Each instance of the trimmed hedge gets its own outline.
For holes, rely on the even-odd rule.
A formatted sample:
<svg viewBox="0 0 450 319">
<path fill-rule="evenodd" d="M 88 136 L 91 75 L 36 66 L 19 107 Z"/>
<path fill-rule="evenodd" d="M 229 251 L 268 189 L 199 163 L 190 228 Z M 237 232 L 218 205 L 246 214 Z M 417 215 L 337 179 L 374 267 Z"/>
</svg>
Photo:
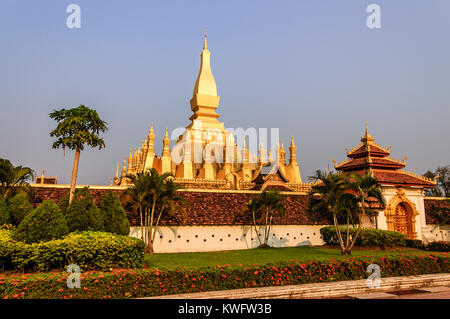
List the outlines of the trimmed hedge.
<svg viewBox="0 0 450 319">
<path fill-rule="evenodd" d="M 12 220 L 10 211 L 9 210 L 8 206 L 3 197 L 4 196 L 0 196 L 0 226 L 2 225 L 6 225 L 11 224 Z"/>
<path fill-rule="evenodd" d="M 100 203 L 98 207 L 99 211 L 102 213 L 104 221 L 104 231 L 121 235 L 129 235 L 130 231 L 130 227 L 128 219 L 124 209 L 121 204 L 119 198 L 112 191 L 108 191 Z"/>
<path fill-rule="evenodd" d="M 433 255 L 412 256 L 408 255 L 398 256 L 348 258 L 336 260 L 323 261 L 283 262 L 273 264 L 250 266 L 221 266 L 190 269 L 184 268 L 173 270 L 162 270 L 154 269 L 132 270 L 125 269 L 108 272 L 89 272 L 81 274 L 81 288 L 68 288 L 66 284 L 68 273 L 52 273 L 28 275 L 19 275 L 14 278 L 0 277 L 0 299 L 35 298 L 131 298 L 230 289 L 269 286 L 277 286 L 321 282 L 364 279 L 369 275 L 366 271 L 368 265 L 375 263 L 380 266 L 382 277 L 443 273 L 450 271 L 450 257 L 445 252 Z"/>
<path fill-rule="evenodd" d="M 8 205 L 11 215 L 12 221 L 14 225 L 18 226 L 28 214 L 32 212 L 33 208 L 33 207 L 29 201 L 27 196 L 24 194 L 17 194 L 9 201 Z"/>
<path fill-rule="evenodd" d="M 51 269 L 63 269 L 70 264 L 77 264 L 82 270 L 99 269 L 107 269 L 114 267 L 141 268 L 143 266 L 145 246 L 144 242 L 139 239 L 102 232 L 90 232 L 72 233 L 61 239 L 51 241 L 32 244 L 28 244 L 13 240 L 13 230 L 0 230 L 0 269 L 13 269 L 37 271 L 47 271 Z"/>
<path fill-rule="evenodd" d="M 13 237 L 16 240 L 24 242 L 28 244 L 59 239 L 67 235 L 69 231 L 66 221 L 58 205 L 49 199 L 45 201 L 24 218 L 18 227 Z"/>
<path fill-rule="evenodd" d="M 406 246 L 406 235 L 398 232 L 382 230 L 370 229 L 362 228 L 355 243 L 355 246 L 375 247 L 393 247 L 398 246 L 402 247 Z M 334 226 L 328 226 L 320 229 L 320 232 L 324 241 L 328 244 L 332 244 L 335 245 L 339 243 L 335 228 Z M 340 227 L 342 237 L 345 242 L 346 239 L 346 227 Z M 356 233 L 357 229 L 351 227 L 349 232 L 351 239 Z"/>
<path fill-rule="evenodd" d="M 440 241 L 436 241 L 438 242 L 433 242 L 429 243 L 426 247 L 426 250 L 433 251 L 446 252 L 450 252 L 450 242 Z"/>
<path fill-rule="evenodd" d="M 71 203 L 68 207 L 65 212 L 65 218 L 70 232 L 79 231 L 104 231 L 104 220 L 101 212 L 94 203 L 93 198 L 89 191 L 90 190 L 86 187 L 76 192 L 73 199 Z M 65 204 L 61 205 L 64 206 Z"/>
</svg>

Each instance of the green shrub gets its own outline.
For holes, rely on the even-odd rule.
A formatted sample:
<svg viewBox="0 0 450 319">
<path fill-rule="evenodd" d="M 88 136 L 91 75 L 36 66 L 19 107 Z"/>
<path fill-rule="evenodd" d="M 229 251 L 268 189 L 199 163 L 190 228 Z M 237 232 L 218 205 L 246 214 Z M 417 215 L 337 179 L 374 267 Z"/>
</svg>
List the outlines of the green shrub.
<svg viewBox="0 0 450 319">
<path fill-rule="evenodd" d="M 118 197 L 112 192 L 108 191 L 99 205 L 99 209 L 102 213 L 104 221 L 104 231 L 114 233 L 121 235 L 129 235 L 130 231 L 130 227 L 128 219 L 124 209 L 121 204 Z"/>
<path fill-rule="evenodd" d="M 29 244 L 43 241 L 47 241 L 61 238 L 69 233 L 68 227 L 65 219 L 57 204 L 50 200 L 46 200 L 30 213 L 23 220 L 19 225 L 13 239 L 21 241 Z"/>
<path fill-rule="evenodd" d="M 62 270 L 70 264 L 77 264 L 82 270 L 101 269 L 108 269 L 114 267 L 139 268 L 143 265 L 145 246 L 144 242 L 138 239 L 130 237 L 101 232 L 88 232 L 72 233 L 61 239 L 33 244 L 28 244 L 13 240 L 13 231 L 9 230 L 0 230 L 0 268 L 12 270 L 17 270 L 46 271 L 52 269 L 58 269 Z"/>
<path fill-rule="evenodd" d="M 298 284 L 365 279 L 371 274 L 366 272 L 368 265 L 375 264 L 380 266 L 382 277 L 403 276 L 439 273 L 446 273 L 450 271 L 450 256 L 439 253 L 435 255 L 414 255 L 348 258 L 338 260 L 316 261 L 318 260 L 281 262 L 271 264 L 248 266 L 224 266 L 193 268 L 183 268 L 171 270 L 145 269 L 138 270 L 122 269 L 109 272 L 82 272 L 81 277 L 81 289 L 71 289 L 67 287 L 66 282 L 68 274 L 65 272 L 18 276 L 14 278 L 0 278 L 0 299 L 25 298 L 133 298 L 186 293 L 231 289 L 272 286 L 296 285 Z"/>
<path fill-rule="evenodd" d="M 405 241 L 406 247 L 420 249 L 425 249 L 425 247 L 424 243 L 420 240 L 406 239 Z"/>
<path fill-rule="evenodd" d="M 356 238 L 355 246 L 371 247 L 375 246 L 384 248 L 385 247 L 393 247 L 398 246 L 402 247 L 406 246 L 406 235 L 398 232 L 382 230 L 370 229 L 363 228 L 360 232 L 357 239 Z M 328 226 L 320 229 L 323 240 L 328 244 L 339 244 L 339 243 L 335 228 L 334 226 Z M 346 239 L 346 227 L 341 227 L 340 229 L 344 242 Z M 351 239 L 356 233 L 357 229 L 351 227 L 349 232 Z"/>
<path fill-rule="evenodd" d="M 433 251 L 445 252 L 449 252 L 450 250 L 450 244 L 449 242 L 441 241 L 435 241 L 437 242 L 432 242 L 430 243 L 426 246 L 426 250 Z"/>
<path fill-rule="evenodd" d="M 79 231 L 102 231 L 104 223 L 103 218 L 101 213 L 96 206 L 91 195 L 90 194 L 88 188 L 83 188 L 76 193 L 71 203 L 67 208 L 65 216 L 67 223 L 70 232 Z"/>
<path fill-rule="evenodd" d="M 13 224 L 18 225 L 22 222 L 26 215 L 27 215 L 33 210 L 33 206 L 30 203 L 27 196 L 24 194 L 17 194 L 9 201 L 8 205 L 11 215 Z"/>
<path fill-rule="evenodd" d="M 2 196 L 0 196 L 0 225 L 11 224 L 12 218 L 11 219 L 11 214 L 10 212 L 7 204 Z"/>
</svg>

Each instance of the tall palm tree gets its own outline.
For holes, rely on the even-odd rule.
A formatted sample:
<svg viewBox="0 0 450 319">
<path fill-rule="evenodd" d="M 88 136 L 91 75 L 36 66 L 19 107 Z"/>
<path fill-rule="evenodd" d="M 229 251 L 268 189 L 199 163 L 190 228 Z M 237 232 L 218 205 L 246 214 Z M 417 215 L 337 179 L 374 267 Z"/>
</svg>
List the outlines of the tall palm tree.
<svg viewBox="0 0 450 319">
<path fill-rule="evenodd" d="M 97 112 L 83 105 L 77 106 L 79 107 L 68 109 L 54 110 L 48 115 L 58 123 L 56 129 L 50 132 L 50 136 L 57 138 L 51 147 L 57 149 L 62 147 L 65 152 L 66 147 L 71 150 L 75 150 L 75 155 L 72 173 L 69 197 L 69 203 L 71 203 L 75 193 L 76 181 L 78 169 L 80 153 L 84 150 L 85 145 L 95 148 L 101 149 L 105 147 L 104 140 L 98 136 L 100 132 L 104 133 L 107 129 L 107 123 L 101 120 Z"/>
<path fill-rule="evenodd" d="M 264 241 L 263 246 L 268 246 L 268 240 L 270 232 L 273 217 L 275 213 L 285 214 L 284 202 L 284 198 L 279 192 L 274 190 L 269 191 L 264 191 L 259 195 L 257 200 L 259 209 L 262 213 L 261 217 L 264 222 Z"/>
<path fill-rule="evenodd" d="M 362 227 L 362 217 L 366 215 L 368 211 L 372 210 L 371 205 L 377 206 L 375 207 L 381 210 L 385 208 L 385 200 L 383 195 L 382 188 L 375 177 L 368 173 L 362 176 L 358 174 L 354 173 L 350 173 L 347 180 L 348 186 L 352 194 L 355 198 L 358 203 L 360 209 L 359 222 L 357 230 L 355 235 L 351 243 L 346 249 L 349 255 L 353 246 L 359 234 Z M 370 198 L 370 203 L 367 202 Z"/>
<path fill-rule="evenodd" d="M 325 211 L 327 213 L 332 215 L 334 226 L 336 231 L 342 254 L 346 254 L 346 250 L 340 230 L 337 216 L 339 212 L 342 212 L 342 205 L 339 204 L 348 187 L 347 181 L 343 175 L 343 174 L 332 172 L 323 172 L 318 169 L 312 177 L 311 177 L 315 182 L 310 191 L 310 210 L 314 213 Z"/>
<path fill-rule="evenodd" d="M 29 191 L 29 185 L 28 181 L 33 179 L 35 174 L 33 170 L 29 167 L 17 166 L 15 167 L 9 160 L 0 158 L 0 195 L 4 197 L 5 200 L 7 200 L 13 196 L 18 191 L 22 190 Z"/>
</svg>

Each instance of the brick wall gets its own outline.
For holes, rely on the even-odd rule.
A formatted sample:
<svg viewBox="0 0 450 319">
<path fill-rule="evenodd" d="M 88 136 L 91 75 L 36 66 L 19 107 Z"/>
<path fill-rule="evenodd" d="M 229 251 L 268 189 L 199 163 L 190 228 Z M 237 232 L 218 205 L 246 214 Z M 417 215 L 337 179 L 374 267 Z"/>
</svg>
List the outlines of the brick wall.
<svg viewBox="0 0 450 319">
<path fill-rule="evenodd" d="M 166 214 L 161 217 L 160 225 L 204 225 L 247 225 L 252 223 L 250 216 L 244 216 L 240 213 L 244 210 L 246 202 L 258 195 L 253 192 L 222 192 L 180 191 L 180 193 L 187 201 L 187 205 L 182 208 L 183 212 L 176 212 L 172 217 Z M 273 218 L 273 225 L 321 225 L 331 223 L 326 220 L 314 222 L 307 217 L 307 210 L 309 203 L 308 195 L 291 194 L 285 195 L 285 204 L 286 212 L 285 216 Z M 35 205 L 47 199 L 51 199 L 57 202 L 63 197 L 67 195 L 69 191 L 69 187 L 51 187 L 33 186 L 35 194 Z M 99 188 L 90 187 L 90 192 L 97 204 L 109 189 L 119 195 L 123 192 L 123 189 L 103 187 Z M 135 206 L 126 208 L 131 225 L 139 225 L 139 215 Z"/>
</svg>

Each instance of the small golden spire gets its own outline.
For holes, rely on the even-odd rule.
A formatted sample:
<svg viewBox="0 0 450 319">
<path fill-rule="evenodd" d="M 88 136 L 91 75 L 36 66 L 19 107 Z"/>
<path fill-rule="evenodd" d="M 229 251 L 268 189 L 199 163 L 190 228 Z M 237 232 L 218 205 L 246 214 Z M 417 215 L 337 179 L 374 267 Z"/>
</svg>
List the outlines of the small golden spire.
<svg viewBox="0 0 450 319">
<path fill-rule="evenodd" d="M 205 27 L 204 38 L 204 43 L 203 50 L 207 50 L 207 32 Z"/>
<path fill-rule="evenodd" d="M 366 121 L 365 134 L 363 138 L 361 138 L 361 142 L 365 143 L 366 144 L 372 143 L 374 140 L 374 138 L 369 134 L 368 129 L 368 125 Z"/>
</svg>

